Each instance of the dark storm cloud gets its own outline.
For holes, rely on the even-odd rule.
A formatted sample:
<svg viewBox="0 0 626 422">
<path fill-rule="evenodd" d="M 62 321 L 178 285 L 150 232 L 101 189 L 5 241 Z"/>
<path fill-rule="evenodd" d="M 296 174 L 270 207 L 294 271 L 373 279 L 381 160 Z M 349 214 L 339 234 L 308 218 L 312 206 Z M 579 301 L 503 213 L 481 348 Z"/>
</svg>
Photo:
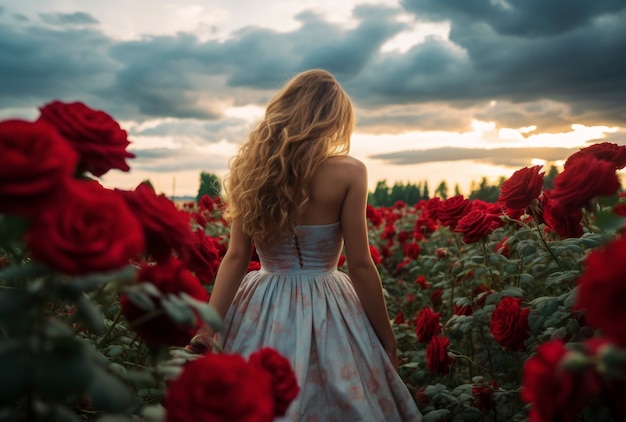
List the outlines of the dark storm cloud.
<svg viewBox="0 0 626 422">
<path fill-rule="evenodd" d="M 475 1 L 455 0 L 443 2 L 435 0 L 403 0 L 403 6 L 421 19 L 433 19 L 451 21 L 450 40 L 462 48 L 466 56 L 446 65 L 465 69 L 455 81 L 468 83 L 460 86 L 452 81 L 436 90 L 436 96 L 454 101 L 461 99 L 499 99 L 516 103 L 545 99 L 559 101 L 569 105 L 569 122 L 597 122 L 604 120 L 611 123 L 624 125 L 626 121 L 626 105 L 623 100 L 626 96 L 626 60 L 623 53 L 626 49 L 626 3 L 622 0 L 601 0 L 597 1 L 577 0 L 479 0 Z M 429 90 L 425 83 L 412 88 L 414 95 L 422 95 Z M 428 55 L 420 54 L 413 59 L 428 60 Z M 406 74 L 415 74 L 410 66 Z M 448 73 L 443 76 L 448 79 L 455 76 Z"/>
<path fill-rule="evenodd" d="M 120 66 L 107 55 L 107 51 L 112 42 L 97 31 L 82 29 L 51 30 L 40 26 L 14 27 L 0 23 L 0 107 L 32 106 L 34 108 L 54 99 L 90 101 L 93 106 L 100 107 L 106 104 L 106 95 L 101 95 L 100 90 L 108 87 L 114 73 Z"/>
<path fill-rule="evenodd" d="M 75 12 L 77 13 L 65 14 L 60 13 L 56 14 L 39 14 L 39 16 L 43 22 L 54 25 L 96 25 L 100 22 L 88 13 L 80 12 Z"/>
<path fill-rule="evenodd" d="M 253 26 L 241 29 L 224 41 L 202 41 L 190 34 L 148 37 L 133 41 L 114 40 L 101 33 L 95 17 L 82 12 L 39 16 L 55 26 L 54 31 L 37 22 L 8 25 L 7 8 L 0 16 L 0 107 L 36 107 L 51 99 L 80 100 L 110 112 L 115 118 L 142 120 L 153 117 L 191 118 L 212 121 L 223 118 L 221 109 L 227 105 L 264 104 L 270 95 L 295 72 L 318 66 L 334 73 L 361 109 L 358 126 L 363 129 L 401 131 L 412 126 L 428 130 L 469 130 L 472 118 L 496 122 L 497 128 L 537 125 L 539 131 L 565 131 L 574 123 L 626 126 L 626 23 L 626 2 L 614 0 L 473 0 L 404 0 L 403 5 L 421 21 L 440 20 L 450 21 L 450 41 L 432 37 L 404 52 L 381 52 L 380 47 L 409 25 L 397 19 L 400 9 L 377 6 L 359 6 L 352 12 L 357 25 L 347 28 L 309 12 L 299 14 L 300 27 L 285 33 Z"/>
<path fill-rule="evenodd" d="M 450 19 L 456 24 L 463 25 L 481 23 L 488 25 L 500 34 L 527 37 L 558 35 L 589 24 L 596 18 L 618 12 L 626 8 L 623 0 L 471 0 L 447 0 L 443 2 L 439 0 L 400 0 L 406 9 L 412 11 L 420 17 L 438 20 L 446 20 Z"/>
<path fill-rule="evenodd" d="M 564 160 L 570 155 L 578 150 L 578 148 L 507 148 L 485 149 L 457 148 L 446 147 L 426 150 L 411 150 L 382 154 L 372 155 L 370 158 L 382 160 L 389 164 L 402 165 L 441 162 L 467 160 L 471 160 L 488 164 L 512 167 L 522 167 L 527 166 L 530 161 L 535 158 L 550 161 Z"/>
<path fill-rule="evenodd" d="M 166 172 L 175 171 L 203 171 L 207 169 L 211 169 L 215 171 L 227 169 L 227 159 L 222 157 L 189 149 L 178 149 L 157 148 L 153 149 L 141 149 L 132 151 L 136 156 L 130 164 L 133 170 L 142 171 Z"/>
</svg>

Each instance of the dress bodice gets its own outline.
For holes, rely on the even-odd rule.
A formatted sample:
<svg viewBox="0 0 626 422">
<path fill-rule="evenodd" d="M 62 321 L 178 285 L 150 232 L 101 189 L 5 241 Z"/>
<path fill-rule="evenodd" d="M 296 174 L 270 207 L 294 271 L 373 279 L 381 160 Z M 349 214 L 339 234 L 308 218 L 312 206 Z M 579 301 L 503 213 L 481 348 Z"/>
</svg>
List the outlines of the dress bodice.
<svg viewBox="0 0 626 422">
<path fill-rule="evenodd" d="M 324 272 L 336 269 L 343 243 L 340 222 L 323 225 L 298 225 L 296 235 L 287 237 L 282 240 L 264 248 L 257 247 L 257 253 L 260 259 L 262 269 L 267 272 L 278 273 L 305 272 Z"/>
</svg>

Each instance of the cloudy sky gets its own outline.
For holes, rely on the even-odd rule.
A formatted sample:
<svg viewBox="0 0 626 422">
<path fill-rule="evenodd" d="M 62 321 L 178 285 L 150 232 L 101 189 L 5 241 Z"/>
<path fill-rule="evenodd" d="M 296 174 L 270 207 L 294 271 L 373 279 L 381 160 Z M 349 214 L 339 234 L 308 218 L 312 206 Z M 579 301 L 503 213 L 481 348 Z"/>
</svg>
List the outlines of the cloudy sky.
<svg viewBox="0 0 626 422">
<path fill-rule="evenodd" d="M 606 141 L 626 146 L 626 0 L 265 0 L 4 0 L 0 6 L 0 118 L 37 118 L 37 107 L 53 100 L 80 101 L 111 114 L 129 133 L 136 159 L 130 160 L 131 173 L 112 171 L 102 177 L 104 184 L 129 189 L 148 177 L 163 194 L 196 195 L 201 170 L 224 176 L 229 160 L 275 91 L 298 71 L 321 67 L 332 72 L 352 97 L 357 108 L 357 127 L 351 153 L 368 164 L 371 187 L 384 178 L 389 184 L 428 181 L 431 192 L 443 180 L 469 194 L 470 185 L 484 177 L 494 182 L 519 168 L 541 162 L 556 163 L 590 142 Z"/>
</svg>

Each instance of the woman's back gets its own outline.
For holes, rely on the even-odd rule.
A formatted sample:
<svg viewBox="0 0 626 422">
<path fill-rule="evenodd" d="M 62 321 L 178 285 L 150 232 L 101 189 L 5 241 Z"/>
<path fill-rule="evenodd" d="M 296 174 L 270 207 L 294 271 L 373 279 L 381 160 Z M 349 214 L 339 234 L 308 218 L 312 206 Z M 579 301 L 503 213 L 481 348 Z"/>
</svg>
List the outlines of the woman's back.
<svg viewBox="0 0 626 422">
<path fill-rule="evenodd" d="M 329 157 L 320 164 L 312 179 L 310 187 L 310 198 L 305 209 L 300 216 L 298 220 L 298 224 L 305 225 L 310 225 L 329 224 L 341 221 L 341 215 L 344 202 L 347 193 L 354 181 L 354 170 L 362 164 L 354 158 L 349 156 L 337 156 L 333 157 Z"/>
</svg>

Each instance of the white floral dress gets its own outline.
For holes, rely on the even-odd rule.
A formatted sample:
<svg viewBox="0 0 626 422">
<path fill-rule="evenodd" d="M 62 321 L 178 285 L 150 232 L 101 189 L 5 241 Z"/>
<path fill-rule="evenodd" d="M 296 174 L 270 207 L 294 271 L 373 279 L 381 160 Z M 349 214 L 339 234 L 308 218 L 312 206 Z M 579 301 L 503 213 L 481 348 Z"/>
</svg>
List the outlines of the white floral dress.
<svg viewBox="0 0 626 422">
<path fill-rule="evenodd" d="M 412 422 L 421 420 L 421 415 L 410 393 L 395 370 L 371 326 L 347 275 L 337 270 L 337 264 L 343 241 L 339 224 L 298 226 L 298 235 L 265 249 L 257 249 L 262 268 L 246 275 L 225 318 L 220 337 L 224 351 L 247 356 L 263 347 L 273 347 L 291 361 L 301 388 L 300 394 L 291 404 L 285 417 L 279 421 L 336 422 Z"/>
</svg>

